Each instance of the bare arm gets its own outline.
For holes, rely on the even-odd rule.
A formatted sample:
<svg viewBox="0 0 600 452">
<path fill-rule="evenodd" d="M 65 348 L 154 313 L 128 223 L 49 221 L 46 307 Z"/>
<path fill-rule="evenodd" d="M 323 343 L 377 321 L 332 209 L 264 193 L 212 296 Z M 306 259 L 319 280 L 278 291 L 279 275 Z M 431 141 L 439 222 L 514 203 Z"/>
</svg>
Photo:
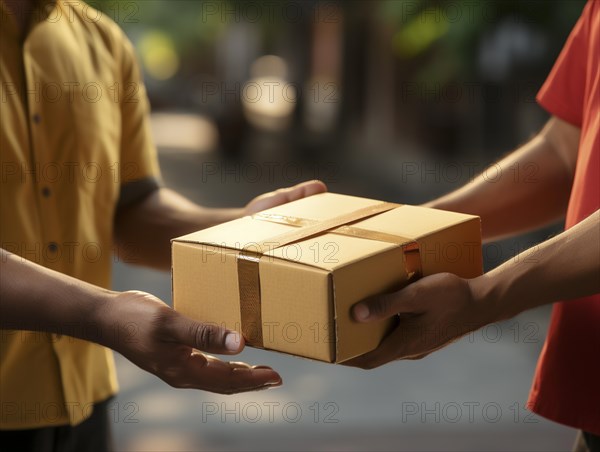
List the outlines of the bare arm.
<svg viewBox="0 0 600 452">
<path fill-rule="evenodd" d="M 346 364 L 366 368 L 373 368 L 397 359 L 418 359 L 449 344 L 462 335 L 493 322 L 509 318 L 525 310 L 545 304 L 587 296 L 600 292 L 600 211 L 596 211 L 586 219 L 563 233 L 520 254 L 485 275 L 469 280 L 447 273 L 428 276 L 395 293 L 380 295 L 356 304 L 353 309 L 354 318 L 360 322 L 370 322 L 400 315 L 397 328 L 373 351 L 352 360 Z M 426 206 L 481 215 L 484 239 L 490 240 L 536 228 L 559 219 L 564 215 L 568 201 L 577 158 L 580 130 L 554 116 L 535 138 L 496 164 L 490 172 L 485 172 L 463 188 L 431 202 Z M 534 181 L 521 171 L 528 165 L 535 169 Z"/>
<path fill-rule="evenodd" d="M 265 194 L 252 200 L 245 208 L 233 209 L 209 209 L 196 204 L 172 190 L 165 188 L 157 189 L 135 204 L 117 211 L 115 226 L 117 244 L 127 247 L 142 264 L 156 268 L 166 270 L 170 268 L 170 240 L 175 237 L 237 218 L 308 196 L 326 191 L 325 185 L 317 180 L 300 184 L 293 187 Z"/>
<path fill-rule="evenodd" d="M 600 292 L 600 211 L 597 211 L 583 221 L 557 236 L 529 249 L 484 275 L 469 282 L 475 299 L 481 301 L 481 305 L 486 312 L 490 311 L 492 315 L 488 322 L 502 320 L 512 317 L 525 310 L 549 303 L 592 295 Z"/>
<path fill-rule="evenodd" d="M 255 368 L 243 363 L 231 363 L 200 353 L 197 348 L 210 353 L 237 354 L 244 346 L 243 338 L 237 333 L 214 326 L 199 323 L 179 314 L 152 295 L 136 291 L 119 293 L 103 289 L 38 265 L 0 249 L 0 328 L 51 332 L 71 336 L 98 343 L 116 350 L 141 368 L 156 375 L 172 386 L 201 389 L 222 393 L 233 393 L 280 385 L 282 380 L 275 371 L 266 367 Z"/>
<path fill-rule="evenodd" d="M 395 293 L 379 296 L 359 303 L 352 308 L 355 319 L 361 322 L 370 322 L 402 314 L 397 329 L 384 340 L 377 349 L 353 360 L 347 364 L 368 368 L 373 368 L 395 359 L 420 358 L 450 343 L 460 336 L 490 323 L 509 318 L 525 310 L 545 304 L 587 296 L 600 292 L 600 211 L 596 211 L 586 219 L 563 233 L 543 243 L 524 252 L 497 268 L 480 277 L 468 280 L 446 273 L 426 277 Z M 440 333 L 431 335 L 432 330 Z"/>
<path fill-rule="evenodd" d="M 575 168 L 579 143 L 580 129 L 553 116 L 536 137 L 494 165 L 463 187 L 454 192 L 428 203 L 424 206 L 472 214 L 482 216 L 483 240 L 492 240 L 538 228 L 558 220 L 564 216 L 568 202 Z"/>
</svg>

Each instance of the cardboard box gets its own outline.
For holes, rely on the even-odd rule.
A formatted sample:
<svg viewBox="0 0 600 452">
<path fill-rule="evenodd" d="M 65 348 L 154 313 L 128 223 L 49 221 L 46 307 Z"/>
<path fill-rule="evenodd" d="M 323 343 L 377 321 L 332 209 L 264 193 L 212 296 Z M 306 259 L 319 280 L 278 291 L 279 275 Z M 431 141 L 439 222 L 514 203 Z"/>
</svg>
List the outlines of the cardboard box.
<svg viewBox="0 0 600 452">
<path fill-rule="evenodd" d="M 325 193 L 307 198 L 178 238 L 172 241 L 172 277 L 174 306 L 176 310 L 199 321 L 210 322 L 243 332 L 249 345 L 328 362 L 342 362 L 376 348 L 391 326 L 392 320 L 371 324 L 359 324 L 351 318 L 351 306 L 368 296 L 400 288 L 414 278 L 441 272 L 451 272 L 468 279 L 482 274 L 480 217 L 413 206 L 384 203 L 380 201 L 330 193 Z"/>
</svg>

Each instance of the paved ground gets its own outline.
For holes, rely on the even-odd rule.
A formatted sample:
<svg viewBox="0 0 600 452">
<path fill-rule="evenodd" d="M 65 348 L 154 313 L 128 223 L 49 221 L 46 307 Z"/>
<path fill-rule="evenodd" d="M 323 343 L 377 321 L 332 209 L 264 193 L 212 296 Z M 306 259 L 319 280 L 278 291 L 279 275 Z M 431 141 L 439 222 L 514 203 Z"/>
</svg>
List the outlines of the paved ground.
<svg viewBox="0 0 600 452">
<path fill-rule="evenodd" d="M 531 415 L 524 407 L 537 357 L 543 343 L 549 309 L 538 309 L 507 322 L 489 327 L 421 361 L 397 363 L 369 372 L 305 360 L 271 352 L 249 349 L 240 356 L 240 360 L 271 365 L 280 371 L 284 379 L 284 387 L 257 393 L 225 397 L 189 390 L 174 390 L 117 355 L 121 392 L 112 406 L 118 450 L 384 450 L 557 451 L 570 450 L 575 432 Z M 240 205 L 252 196 L 283 182 L 295 182 L 280 171 L 275 179 L 263 177 L 258 181 L 246 177 L 238 181 L 223 173 L 211 157 L 185 153 L 163 152 L 161 160 L 166 182 L 207 205 Z M 352 193 L 353 181 L 358 188 L 354 193 L 385 197 L 391 201 L 405 202 L 410 196 L 398 200 L 399 189 L 385 190 L 386 181 L 372 174 L 378 169 L 345 162 L 332 186 L 332 190 Z M 170 302 L 170 276 L 166 274 L 117 264 L 114 273 L 114 288 L 147 290 Z M 299 178 L 309 178 L 315 169 L 328 170 L 321 164 L 300 171 Z M 523 247 L 523 241 L 503 245 L 503 249 Z M 364 179 L 356 178 L 365 170 Z"/>
</svg>

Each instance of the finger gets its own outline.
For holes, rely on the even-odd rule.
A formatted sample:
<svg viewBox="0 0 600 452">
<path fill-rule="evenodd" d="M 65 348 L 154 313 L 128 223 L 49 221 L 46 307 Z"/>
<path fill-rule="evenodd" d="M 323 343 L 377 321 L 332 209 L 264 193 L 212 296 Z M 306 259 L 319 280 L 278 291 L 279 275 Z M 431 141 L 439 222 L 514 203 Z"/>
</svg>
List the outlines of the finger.
<svg viewBox="0 0 600 452">
<path fill-rule="evenodd" d="M 283 203 L 290 202 L 317 194 L 322 193 L 328 191 L 326 186 L 323 182 L 316 180 L 301 183 L 291 187 L 279 190 L 275 193 L 280 193 L 284 198 Z"/>
<path fill-rule="evenodd" d="M 395 342 L 396 331 L 389 336 L 379 345 L 379 347 L 372 351 L 347 361 L 341 364 L 353 367 L 357 367 L 363 369 L 373 369 L 389 362 L 397 359 L 398 353 L 398 346 Z"/>
<path fill-rule="evenodd" d="M 317 194 L 322 193 L 327 191 L 327 187 L 323 182 L 315 180 L 301 183 L 292 187 L 280 189 L 260 196 L 252 202 L 252 211 L 257 212 L 293 201 Z"/>
<path fill-rule="evenodd" d="M 244 348 L 244 339 L 240 333 L 212 324 L 204 323 L 195 321 L 172 310 L 173 314 L 170 319 L 170 324 L 166 326 L 175 341 L 193 348 L 211 353 L 226 354 L 237 354 Z"/>
<path fill-rule="evenodd" d="M 400 359 L 418 359 L 417 357 L 421 355 L 425 356 L 433 351 L 429 341 L 435 339 L 435 335 L 430 336 L 427 331 L 423 329 L 422 323 L 419 318 L 412 320 L 408 319 L 401 321 L 393 332 L 382 340 L 379 346 L 375 349 L 365 354 L 342 363 L 349 366 L 367 369 L 373 369 L 392 361 Z"/>
<path fill-rule="evenodd" d="M 328 189 L 326 184 L 319 180 L 311 180 L 313 181 L 308 181 L 297 185 L 296 187 L 300 188 L 304 194 L 303 196 L 306 197 L 321 193 L 327 192 Z"/>
<path fill-rule="evenodd" d="M 369 322 L 376 321 L 391 317 L 400 314 L 416 314 L 421 312 L 415 309 L 415 292 L 411 286 L 407 287 L 397 292 L 370 297 L 354 305 L 352 309 L 352 314 L 355 320 L 359 322 Z"/>
<path fill-rule="evenodd" d="M 252 366 L 244 362 L 234 361 L 230 361 L 228 362 L 231 367 L 240 368 L 245 368 L 249 369 L 253 367 Z M 217 357 L 206 353 L 203 353 L 197 350 L 193 350 L 191 355 L 198 355 L 202 356 L 206 360 L 220 360 Z"/>
<path fill-rule="evenodd" d="M 282 382 L 281 376 L 268 366 L 258 366 L 252 367 L 246 363 L 232 362 L 226 362 L 214 357 L 204 357 L 199 354 L 190 356 L 178 378 L 178 386 L 204 390 L 224 394 L 230 394 L 263 389 L 280 386 Z"/>
<path fill-rule="evenodd" d="M 425 353 L 409 356 L 402 358 L 399 359 L 406 360 L 420 360 L 434 352 L 432 351 L 430 352 Z"/>
</svg>

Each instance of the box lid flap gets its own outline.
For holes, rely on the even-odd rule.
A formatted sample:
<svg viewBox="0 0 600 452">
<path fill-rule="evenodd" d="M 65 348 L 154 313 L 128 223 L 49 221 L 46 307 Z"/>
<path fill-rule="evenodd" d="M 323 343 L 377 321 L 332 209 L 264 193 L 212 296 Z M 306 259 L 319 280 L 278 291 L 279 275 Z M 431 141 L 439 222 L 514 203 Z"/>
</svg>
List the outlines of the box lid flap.
<svg viewBox="0 0 600 452">
<path fill-rule="evenodd" d="M 419 207 L 402 205 L 391 210 L 354 223 L 351 227 L 390 235 L 399 239 L 395 244 L 391 242 L 330 233 L 323 233 L 280 248 L 274 240 L 264 255 L 308 265 L 328 270 L 332 270 L 380 252 L 428 235 L 446 227 L 476 218 L 474 216 Z M 248 251 L 258 251 L 258 243 L 265 243 L 297 226 L 288 224 L 261 220 L 248 216 L 210 228 L 199 231 L 174 239 L 175 241 L 188 242 Z M 320 222 L 351 213 L 357 210 L 381 204 L 381 201 L 331 193 L 323 193 L 266 210 L 260 215 L 296 218 Z"/>
<path fill-rule="evenodd" d="M 395 209 L 384 212 L 376 216 L 372 217 L 353 223 L 354 227 L 405 237 L 414 240 L 424 237 L 451 226 L 479 218 L 472 215 L 440 210 L 417 206 L 405 205 L 401 205 Z"/>
<path fill-rule="evenodd" d="M 293 226 L 265 221 L 255 220 L 249 216 L 191 233 L 174 239 L 176 241 L 217 245 L 235 249 L 243 249 L 250 244 L 262 242 L 290 230 Z M 260 213 L 289 217 L 299 217 L 312 220 L 321 221 L 332 219 L 344 214 L 348 214 L 359 209 L 380 204 L 381 201 L 330 193 L 322 193 L 292 202 L 266 210 Z"/>
</svg>

